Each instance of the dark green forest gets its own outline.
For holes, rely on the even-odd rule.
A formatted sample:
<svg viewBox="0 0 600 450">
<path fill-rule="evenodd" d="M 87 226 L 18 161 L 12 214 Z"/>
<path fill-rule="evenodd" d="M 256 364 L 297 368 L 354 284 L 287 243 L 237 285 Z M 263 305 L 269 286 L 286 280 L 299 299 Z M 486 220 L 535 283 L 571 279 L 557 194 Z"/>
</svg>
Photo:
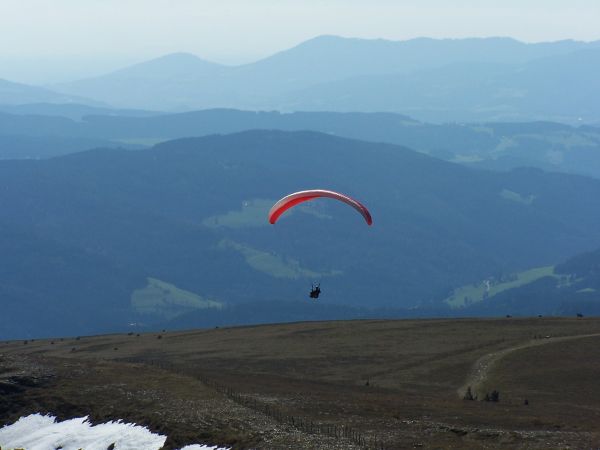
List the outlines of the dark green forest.
<svg viewBox="0 0 600 450">
<path fill-rule="evenodd" d="M 221 313 L 200 310 L 172 321 L 184 325 L 209 324 L 208 316 L 217 316 L 212 323 L 234 322 L 244 303 L 281 302 L 282 308 L 273 310 L 273 321 L 330 318 L 337 307 L 341 317 L 379 315 L 427 315 L 447 309 L 441 302 L 453 288 L 499 274 L 555 263 L 600 245 L 599 213 L 595 200 L 600 194 L 600 180 L 523 168 L 504 173 L 473 169 L 436 159 L 396 145 L 369 143 L 312 132 L 251 131 L 236 134 L 169 141 L 146 150 L 99 149 L 45 160 L 0 161 L 0 195 L 3 257 L 0 275 L 5 309 L 3 330 L 13 330 L 15 335 L 78 333 L 82 327 L 95 332 L 126 329 L 132 322 L 145 327 L 165 323 L 165 316 L 139 313 L 132 305 L 132 293 L 145 287 L 148 276 L 225 305 Z M 331 200 L 314 201 L 285 215 L 275 226 L 267 225 L 268 206 L 287 193 L 307 188 L 329 188 L 355 196 L 372 210 L 374 226 L 368 228 L 354 210 Z M 324 294 L 318 306 L 311 306 L 306 294 L 313 281 L 321 281 Z M 24 319 L 39 307 L 48 307 L 41 324 Z"/>
</svg>

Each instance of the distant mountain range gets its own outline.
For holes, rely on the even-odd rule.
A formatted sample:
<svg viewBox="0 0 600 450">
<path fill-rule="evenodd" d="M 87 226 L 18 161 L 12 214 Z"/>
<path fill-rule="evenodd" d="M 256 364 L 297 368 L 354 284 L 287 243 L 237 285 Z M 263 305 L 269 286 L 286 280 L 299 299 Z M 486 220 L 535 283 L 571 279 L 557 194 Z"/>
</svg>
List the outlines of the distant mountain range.
<svg viewBox="0 0 600 450">
<path fill-rule="evenodd" d="M 74 95 L 59 93 L 50 89 L 12 82 L 7 80 L 0 79 L 0 105 L 18 105 L 34 103 L 58 103 L 62 104 L 69 103 L 83 103 L 91 105 L 101 105 L 101 102 Z"/>
<path fill-rule="evenodd" d="M 303 112 L 284 114 L 276 112 L 258 112 L 219 109 L 167 115 L 141 111 L 115 111 L 78 105 L 39 104 L 19 107 L 0 107 L 14 114 L 0 114 L 0 158 L 39 158 L 59 155 L 99 147 L 116 147 L 137 148 L 176 138 L 230 133 L 254 129 L 276 129 L 289 131 L 312 130 L 334 135 L 376 142 L 384 142 L 403 145 L 439 158 L 472 166 L 497 170 L 508 170 L 518 167 L 529 166 L 551 171 L 560 171 L 600 177 L 600 128 L 585 126 L 574 127 L 560 124 L 543 122 L 519 123 L 432 124 L 419 122 L 406 116 L 390 113 L 347 113 Z M 42 117 L 41 113 L 53 115 Z"/>
<path fill-rule="evenodd" d="M 445 308 L 443 301 L 452 289 L 484 278 L 551 264 L 600 245 L 599 181 L 590 178 L 524 169 L 503 173 L 475 170 L 440 160 L 394 145 L 363 142 L 310 132 L 252 131 L 229 135 L 176 140 L 138 151 L 101 149 L 45 160 L 0 161 L 0 236 L 1 336 L 31 336 L 86 333 L 127 329 L 129 324 L 178 324 L 182 326 L 233 323 L 250 310 L 234 305 L 253 304 L 252 311 L 265 310 L 264 321 L 312 318 L 335 316 L 336 307 L 342 317 L 353 317 L 368 309 L 387 309 L 391 315 L 410 309 L 412 315 Z M 265 221 L 270 204 L 288 192 L 312 187 L 332 188 L 355 196 L 372 210 L 375 225 L 368 228 L 351 208 L 333 201 L 317 201 L 286 214 L 275 227 Z M 315 281 L 322 281 L 324 307 L 311 309 L 306 289 Z M 271 316 L 269 304 L 285 305 Z"/>
<path fill-rule="evenodd" d="M 572 123 L 597 123 L 600 119 L 597 72 L 600 66 L 600 41 L 587 43 L 574 41 L 528 44 L 505 38 L 437 40 L 424 38 L 404 41 L 369 40 L 322 36 L 253 63 L 239 66 L 226 66 L 205 61 L 191 54 L 172 54 L 97 77 L 49 86 L 54 91 L 124 108 L 176 111 L 212 108 L 294 111 L 300 110 L 397 112 L 413 116 L 421 120 L 440 122 L 517 120 L 551 120 Z M 17 101 L 14 95 L 5 98 L 0 88 L 0 104 L 54 101 L 30 94 Z"/>
<path fill-rule="evenodd" d="M 287 94 L 276 107 L 281 110 L 311 110 L 399 112 L 424 120 L 438 122 L 494 120 L 506 121 L 550 120 L 573 123 L 593 123 L 600 117 L 600 79 L 594 75 L 600 71 L 600 48 L 532 60 L 524 63 L 507 64 L 472 62 L 455 63 L 441 68 L 417 71 L 406 74 L 388 74 L 365 76 L 323 83 Z"/>
<path fill-rule="evenodd" d="M 31 102 L 15 104 L 6 103 L 0 105 L 0 112 L 18 115 L 41 116 L 56 116 L 68 118 L 77 121 L 81 120 L 83 117 L 93 115 L 112 115 L 128 117 L 147 117 L 164 113 L 145 110 L 117 109 L 104 106 L 93 106 L 89 104 L 77 103 L 64 103 L 59 100 L 64 101 L 64 96 L 59 96 L 56 102 Z"/>
<path fill-rule="evenodd" d="M 95 148 L 117 148 L 135 150 L 145 148 L 148 146 L 131 143 L 116 142 L 107 140 L 89 138 L 48 136 L 0 135 L 0 159 L 39 159 L 80 152 Z"/>
</svg>

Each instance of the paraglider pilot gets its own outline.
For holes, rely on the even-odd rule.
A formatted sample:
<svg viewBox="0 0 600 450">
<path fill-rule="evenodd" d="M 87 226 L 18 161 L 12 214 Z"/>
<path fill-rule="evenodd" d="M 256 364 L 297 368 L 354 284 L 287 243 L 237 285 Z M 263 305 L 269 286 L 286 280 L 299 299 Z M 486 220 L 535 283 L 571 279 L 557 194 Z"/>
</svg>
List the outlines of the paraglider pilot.
<svg viewBox="0 0 600 450">
<path fill-rule="evenodd" d="M 317 284 L 315 287 L 314 283 L 311 288 L 310 297 L 310 298 L 317 299 L 321 293 L 320 284 Z"/>
</svg>

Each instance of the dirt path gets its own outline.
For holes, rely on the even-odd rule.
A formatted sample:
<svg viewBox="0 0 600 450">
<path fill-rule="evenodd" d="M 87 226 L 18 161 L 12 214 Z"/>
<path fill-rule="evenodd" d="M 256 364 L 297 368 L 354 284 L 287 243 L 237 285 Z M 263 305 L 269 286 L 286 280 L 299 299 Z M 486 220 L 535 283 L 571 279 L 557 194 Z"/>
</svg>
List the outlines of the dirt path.
<svg viewBox="0 0 600 450">
<path fill-rule="evenodd" d="M 497 362 L 507 355 L 520 350 L 532 347 L 573 340 L 591 337 L 599 337 L 600 333 L 578 335 L 559 337 L 551 337 L 531 340 L 516 346 L 511 347 L 495 352 L 487 354 L 478 359 L 473 366 L 471 371 L 465 382 L 456 392 L 462 399 L 470 386 L 473 394 L 476 394 L 491 370 Z"/>
</svg>

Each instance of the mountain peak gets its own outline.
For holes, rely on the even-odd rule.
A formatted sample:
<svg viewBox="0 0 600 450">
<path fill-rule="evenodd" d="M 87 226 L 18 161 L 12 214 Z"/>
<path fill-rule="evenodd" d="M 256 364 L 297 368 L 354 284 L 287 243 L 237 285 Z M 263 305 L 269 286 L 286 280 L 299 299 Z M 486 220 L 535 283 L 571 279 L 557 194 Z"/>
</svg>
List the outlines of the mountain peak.
<svg viewBox="0 0 600 450">
<path fill-rule="evenodd" d="M 146 62 L 146 63 L 155 62 L 183 63 L 192 63 L 194 64 L 201 63 L 213 65 L 218 65 L 218 64 L 203 59 L 191 53 L 185 52 L 174 52 L 157 57 Z"/>
<path fill-rule="evenodd" d="M 193 71 L 212 69 L 221 67 L 221 65 L 203 59 L 193 54 L 184 52 L 177 52 L 168 54 L 121 69 L 112 74 L 125 73 L 130 74 L 139 71 L 143 73 L 149 70 L 159 70 L 164 73 L 164 71 L 173 72 L 178 72 L 186 70 Z"/>
</svg>

